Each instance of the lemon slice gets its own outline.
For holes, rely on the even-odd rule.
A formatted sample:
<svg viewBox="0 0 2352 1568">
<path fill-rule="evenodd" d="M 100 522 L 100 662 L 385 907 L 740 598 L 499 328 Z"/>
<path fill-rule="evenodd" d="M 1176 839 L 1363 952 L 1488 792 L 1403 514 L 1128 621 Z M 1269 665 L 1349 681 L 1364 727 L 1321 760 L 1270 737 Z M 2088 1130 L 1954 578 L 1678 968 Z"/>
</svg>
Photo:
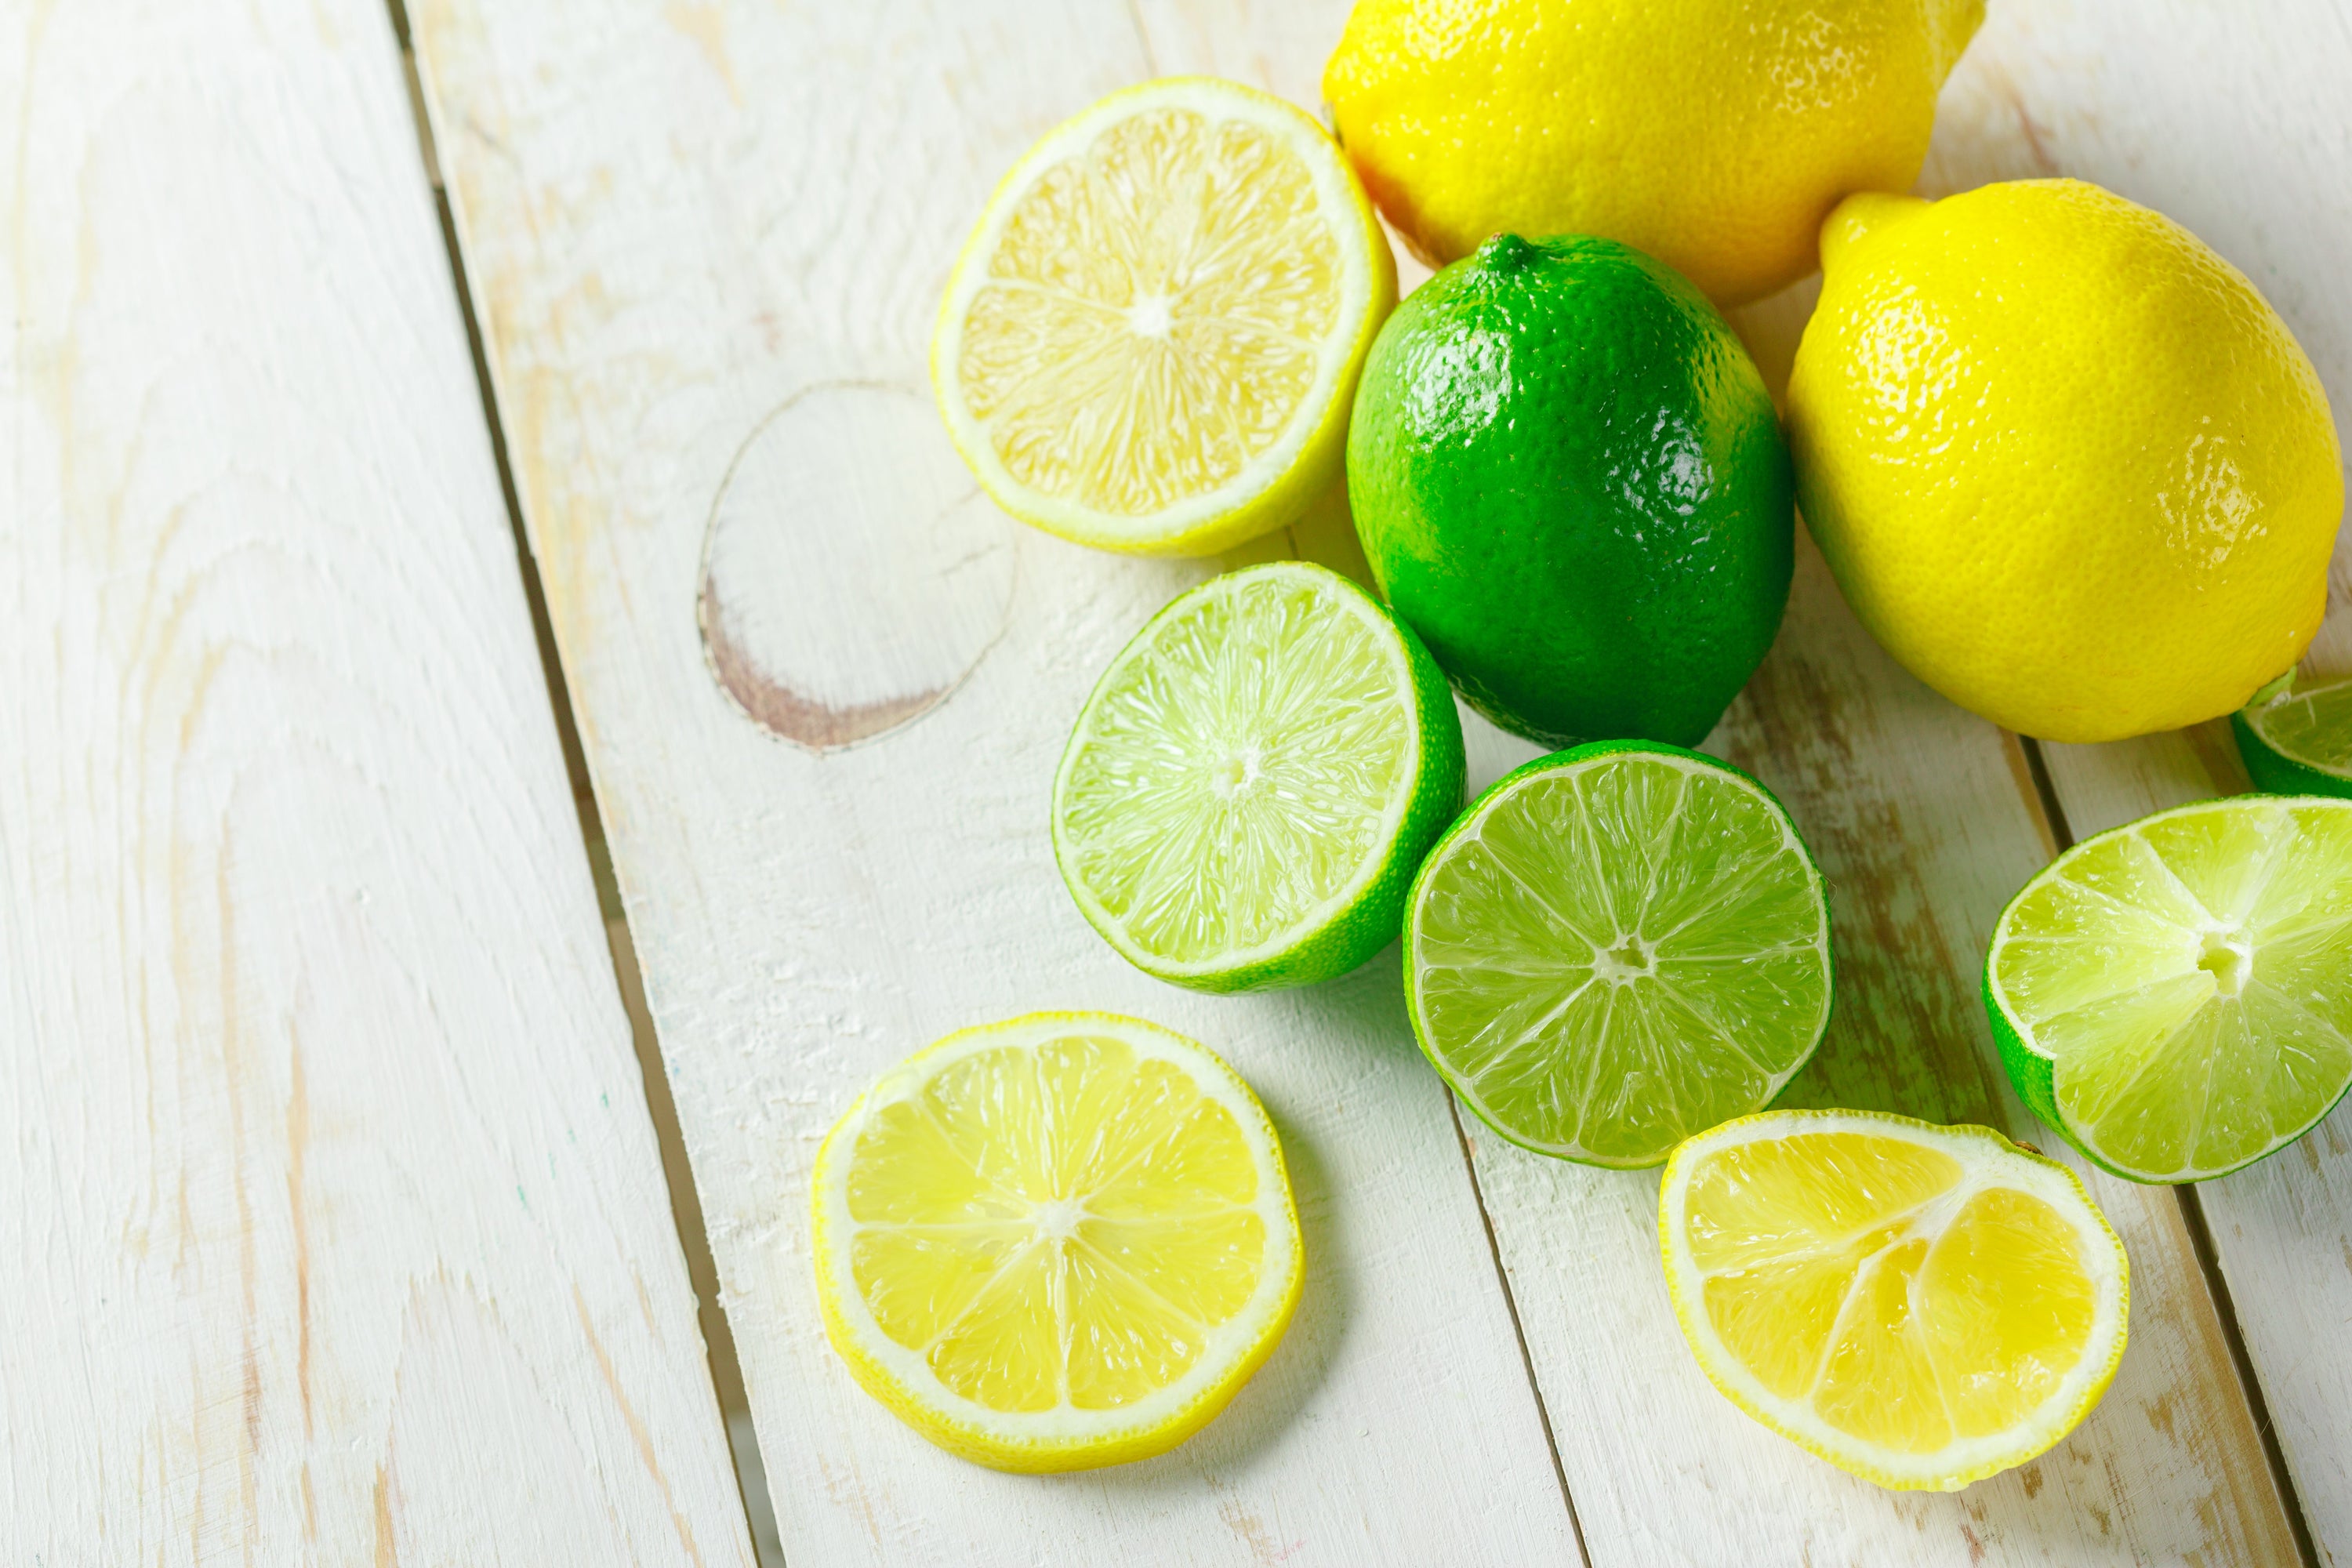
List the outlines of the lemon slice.
<svg viewBox="0 0 2352 1568">
<path fill-rule="evenodd" d="M 1297 1216 L 1276 1132 L 1250 1089 L 1222 1060 L 1198 1044 L 1143 1021 L 1105 1014 L 1035 1014 L 948 1036 L 884 1076 L 841 1118 L 819 1152 L 813 1193 L 815 1279 L 828 1337 L 866 1390 L 931 1441 L 971 1460 L 1008 1471 L 1060 1471 L 1145 1458 L 1184 1440 L 1220 1411 L 1281 1339 L 1301 1291 L 1302 1255 Z"/>
<path fill-rule="evenodd" d="M 1331 138 L 1306 113 L 1279 99 L 1214 78 L 1167 78 L 1113 94 L 1050 132 L 1003 179 L 960 257 L 947 288 L 932 349 L 932 379 L 950 435 L 987 492 L 1013 516 L 1082 544 L 1148 553 L 1212 554 L 1291 521 L 1341 477 L 1347 416 L 1363 357 L 1395 297 L 1393 261 L 1361 187 Z"/>
<path fill-rule="evenodd" d="M 2033 1458 L 2082 1421 L 2110 1383 L 2126 1344 L 2128 1265 L 2120 1243 L 2070 1171 L 1980 1126 L 1944 1127 L 1872 1111 L 1771 1111 L 1730 1121 L 1682 1143 L 1667 1163 L 1661 1194 L 1662 1249 L 1670 1294 L 1684 1333 L 1709 1380 L 1746 1414 L 1838 1467 L 1887 1489 L 1951 1490 Z"/>
</svg>

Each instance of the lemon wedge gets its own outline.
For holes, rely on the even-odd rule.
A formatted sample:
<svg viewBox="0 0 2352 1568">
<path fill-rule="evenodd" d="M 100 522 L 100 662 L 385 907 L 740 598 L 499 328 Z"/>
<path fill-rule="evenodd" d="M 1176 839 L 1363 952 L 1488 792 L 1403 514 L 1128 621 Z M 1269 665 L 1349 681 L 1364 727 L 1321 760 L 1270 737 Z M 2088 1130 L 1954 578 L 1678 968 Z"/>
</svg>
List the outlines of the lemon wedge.
<svg viewBox="0 0 2352 1568">
<path fill-rule="evenodd" d="M 1129 552 L 1212 555 L 1293 521 L 1341 478 L 1347 418 L 1362 361 L 1395 296 L 1393 260 L 1362 188 L 1333 140 L 1304 111 L 1267 94 L 1213 78 L 1167 78 L 1112 94 L 1051 132 L 1004 177 L 954 266 L 934 338 L 931 377 L 950 436 L 988 494 L 1011 515 L 1077 542 Z"/>
<path fill-rule="evenodd" d="M 1728 1122 L 1682 1143 L 1668 1161 L 1661 1193 L 1662 1247 L 1670 1295 L 1685 1335 L 1709 1380 L 1746 1414 L 1839 1468 L 1888 1489 L 1954 1490 L 2043 1453 L 2084 1418 L 2112 1380 L 2126 1342 L 2128 1267 L 2120 1243 L 2070 1171 L 1980 1126 L 1941 1127 L 1879 1112 L 1771 1111 Z"/>
<path fill-rule="evenodd" d="M 1201 1045 L 1140 1020 L 1103 1014 L 1035 1014 L 950 1035 L 883 1076 L 840 1120 L 819 1152 L 813 1194 L 815 1279 L 827 1335 L 864 1389 L 931 1441 L 971 1460 L 1008 1471 L 1061 1471 L 1139 1459 L 1172 1447 L 1211 1420 L 1270 1353 L 1292 1317 L 1304 1275 L 1297 1215 L 1277 1140 L 1265 1111 L 1244 1080 Z"/>
</svg>

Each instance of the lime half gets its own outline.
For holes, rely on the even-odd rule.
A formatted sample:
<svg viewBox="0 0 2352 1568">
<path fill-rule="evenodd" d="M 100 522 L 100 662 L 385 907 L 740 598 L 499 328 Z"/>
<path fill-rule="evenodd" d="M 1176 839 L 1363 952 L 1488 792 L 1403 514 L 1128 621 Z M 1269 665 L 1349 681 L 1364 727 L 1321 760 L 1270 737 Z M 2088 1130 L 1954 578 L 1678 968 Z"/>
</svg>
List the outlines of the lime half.
<svg viewBox="0 0 2352 1568">
<path fill-rule="evenodd" d="M 1404 965 L 1412 1020 L 1423 1050 L 1466 1105 L 1507 1139 L 1540 1152 L 1611 1167 L 1654 1166 L 1680 1140 L 1764 1106 L 1811 1055 L 1827 1026 L 1833 991 L 1830 921 L 1823 881 L 1781 805 L 1755 779 L 1711 758 L 1652 742 L 1593 742 L 1528 763 L 1492 785 L 1430 855 L 1408 902 Z"/>
<path fill-rule="evenodd" d="M 2002 912 L 1990 947 L 1983 986 L 1994 1033 L 2017 1090 L 2040 1118 L 2101 1166 L 2136 1181 L 2176 1183 L 2216 1177 L 2272 1153 L 2319 1121 L 2352 1083 L 2352 801 L 2245 796 L 2176 808 L 2084 841 L 2034 877 Z"/>
<path fill-rule="evenodd" d="M 2252 703 L 2232 717 L 2232 729 L 2248 773 L 2259 789 L 2278 795 L 2321 795 L 2352 797 L 2352 679 L 2303 688 L 2290 677 L 2260 693 Z"/>
<path fill-rule="evenodd" d="M 1087 921 L 1128 960 L 1156 977 L 1202 990 L 1236 991 L 1318 982 L 1355 969 L 1397 936 L 1408 882 L 1462 799 L 1465 765 L 1460 723 L 1444 678 L 1422 645 L 1360 587 L 1322 566 L 1283 560 L 1233 573 L 1187 592 L 1160 611 L 1111 663 L 1078 719 L 1056 777 L 1052 830 L 1064 882 Z"/>
</svg>

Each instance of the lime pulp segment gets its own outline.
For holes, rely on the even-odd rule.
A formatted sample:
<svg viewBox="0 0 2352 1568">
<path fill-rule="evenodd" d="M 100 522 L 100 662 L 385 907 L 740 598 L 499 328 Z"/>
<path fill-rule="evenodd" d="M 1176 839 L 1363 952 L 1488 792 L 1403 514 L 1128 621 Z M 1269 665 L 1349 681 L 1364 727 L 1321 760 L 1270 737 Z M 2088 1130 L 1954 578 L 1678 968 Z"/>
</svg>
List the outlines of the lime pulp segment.
<svg viewBox="0 0 2352 1568">
<path fill-rule="evenodd" d="M 2277 794 L 2325 794 L 2352 796 L 2352 679 L 2305 688 L 2292 686 L 2268 700 L 2259 700 L 2232 718 L 2242 755 L 2257 787 Z"/>
<path fill-rule="evenodd" d="M 1336 574 L 1307 563 L 1277 561 L 1212 580 L 1172 603 L 1115 659 L 1089 701 L 1066 752 L 1056 787 L 1054 836 L 1066 881 L 1088 921 L 1130 962 L 1165 979 L 1217 989 L 1316 980 L 1352 968 L 1395 937 L 1403 887 L 1422 849 L 1460 797 L 1459 728 L 1438 675 L 1373 600 Z"/>
<path fill-rule="evenodd" d="M 1425 864 L 1409 905 L 1406 964 L 1409 1001 L 1423 1051 L 1475 1112 L 1512 1141 L 1545 1153 L 1615 1167 L 1655 1165 L 1681 1139 L 1764 1106 L 1811 1056 L 1827 1026 L 1832 999 L 1830 925 L 1823 883 L 1783 809 L 1759 784 L 1712 759 L 1657 744 L 1619 742 L 1582 747 L 1533 763 L 1498 782 L 1452 830 Z"/>
<path fill-rule="evenodd" d="M 2352 801 L 2246 796 L 2173 809 L 2083 842 L 2034 878 L 2002 913 L 1989 952 L 1986 989 L 1996 1033 L 2021 1093 L 2042 1118 L 2105 1167 L 2140 1181 L 2182 1183 L 2222 1174 L 2271 1153 L 2316 1123 L 2352 1084 Z"/>
</svg>

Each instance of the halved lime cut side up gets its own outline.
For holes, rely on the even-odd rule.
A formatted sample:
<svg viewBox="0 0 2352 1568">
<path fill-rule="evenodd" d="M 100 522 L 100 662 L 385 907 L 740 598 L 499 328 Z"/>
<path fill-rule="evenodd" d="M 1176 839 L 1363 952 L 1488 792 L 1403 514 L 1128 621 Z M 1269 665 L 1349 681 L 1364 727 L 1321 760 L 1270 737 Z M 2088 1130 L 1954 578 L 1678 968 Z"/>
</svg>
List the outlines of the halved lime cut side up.
<svg viewBox="0 0 2352 1568">
<path fill-rule="evenodd" d="M 2352 1084 L 2352 800 L 2245 796 L 2176 808 L 2084 841 L 2032 879 L 2000 916 L 1988 954 L 1984 994 L 2010 1076 L 2035 1114 L 2104 1168 L 2139 1182 L 2180 1183 L 2222 1175 L 2276 1152 L 2321 1120 Z"/>
<path fill-rule="evenodd" d="M 2257 787 L 2271 794 L 2330 795 L 2352 798 L 2352 679 L 2306 686 L 2291 678 L 2273 685 L 2231 720 L 2242 760 Z"/>
<path fill-rule="evenodd" d="M 1418 641 L 1360 588 L 1323 566 L 1285 560 L 1216 577 L 1172 601 L 1112 660 L 1076 725 L 1055 779 L 1053 827 L 1056 861 L 1079 911 L 1123 957 L 1156 977 L 1199 989 L 1229 992 L 1311 983 L 1348 973 L 1397 938 L 1409 881 L 1462 800 L 1465 761 L 1459 720 L 1442 674 Z"/>
<path fill-rule="evenodd" d="M 1454 826 L 1426 861 L 1408 905 L 1405 963 L 1409 1007 L 1423 1050 L 1472 1111 L 1515 1143 L 1567 1159 L 1619 1168 L 1655 1165 L 1684 1138 L 1765 1106 L 1811 1055 L 1827 1026 L 1833 989 L 1829 914 L 1823 881 L 1780 804 L 1756 780 L 1714 759 L 1652 742 L 1601 742 L 1538 760 L 1498 781 Z"/>
</svg>

